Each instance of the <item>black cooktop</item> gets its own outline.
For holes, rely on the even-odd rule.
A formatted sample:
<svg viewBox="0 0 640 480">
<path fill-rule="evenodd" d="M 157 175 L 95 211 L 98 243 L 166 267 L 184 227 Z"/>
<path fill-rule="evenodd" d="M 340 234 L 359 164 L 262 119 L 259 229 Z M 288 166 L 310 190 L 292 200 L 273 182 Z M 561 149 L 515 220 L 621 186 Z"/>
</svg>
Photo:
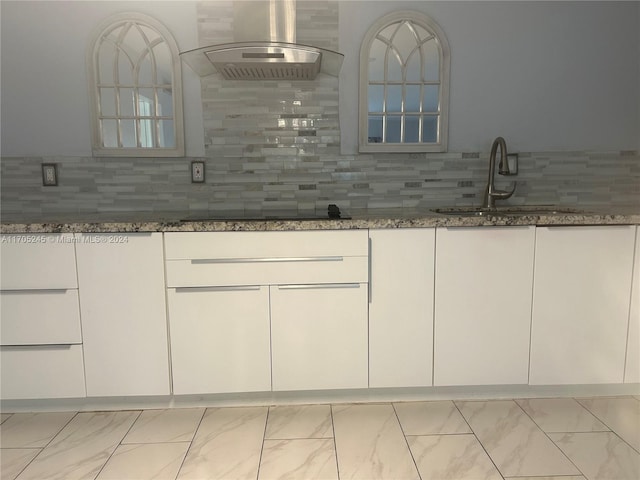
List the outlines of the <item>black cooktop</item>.
<svg viewBox="0 0 640 480">
<path fill-rule="evenodd" d="M 304 221 L 331 220 L 337 220 L 350 219 L 351 217 L 344 215 L 336 205 L 330 204 L 325 211 L 296 211 L 286 210 L 284 211 L 270 210 L 259 212 L 225 211 L 213 212 L 204 215 L 201 213 L 190 216 L 180 220 L 182 222 L 214 221 L 277 221 L 281 220 Z"/>
</svg>

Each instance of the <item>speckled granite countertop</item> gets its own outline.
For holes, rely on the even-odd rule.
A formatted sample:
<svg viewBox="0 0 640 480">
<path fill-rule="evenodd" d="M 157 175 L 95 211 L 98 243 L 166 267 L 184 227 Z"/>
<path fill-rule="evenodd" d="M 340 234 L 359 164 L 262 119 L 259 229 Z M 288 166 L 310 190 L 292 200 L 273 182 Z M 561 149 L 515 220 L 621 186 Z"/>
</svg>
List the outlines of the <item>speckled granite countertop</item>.
<svg viewBox="0 0 640 480">
<path fill-rule="evenodd" d="M 80 232 L 89 233 L 112 232 L 160 232 L 183 231 L 278 231 L 346 229 L 388 228 L 446 227 L 524 225 L 618 225 L 631 224 L 640 225 L 640 205 L 633 206 L 597 207 L 584 206 L 567 208 L 561 207 L 559 212 L 527 212 L 514 215 L 495 214 L 471 215 L 448 215 L 436 213 L 429 209 L 379 209 L 347 212 L 350 218 L 337 220 L 309 218 L 297 219 L 257 219 L 239 214 L 223 219 L 210 212 L 169 212 L 165 213 L 151 212 L 108 212 L 96 214 L 71 213 L 67 214 L 36 214 L 4 215 L 1 220 L 0 233 L 47 233 Z"/>
</svg>

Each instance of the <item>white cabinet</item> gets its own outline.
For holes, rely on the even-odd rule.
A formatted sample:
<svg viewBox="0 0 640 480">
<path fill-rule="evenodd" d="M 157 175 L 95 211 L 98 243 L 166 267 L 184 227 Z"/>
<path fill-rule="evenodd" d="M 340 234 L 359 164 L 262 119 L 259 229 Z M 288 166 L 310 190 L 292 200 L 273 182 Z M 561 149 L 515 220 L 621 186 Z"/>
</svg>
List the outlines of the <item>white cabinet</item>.
<svg viewBox="0 0 640 480">
<path fill-rule="evenodd" d="M 170 393 L 169 370 L 162 234 L 133 233 L 129 234 L 83 234 L 77 236 L 77 259 L 87 387 L 87 396 L 165 395 Z"/>
<path fill-rule="evenodd" d="M 297 232 L 237 232 L 165 233 L 166 261 L 174 393 L 222 393 L 226 392 L 367 387 L 367 308 L 368 252 L 366 231 L 301 231 Z"/>
<path fill-rule="evenodd" d="M 73 234 L 14 234 L 12 235 L 3 235 L 0 250 L 2 258 L 0 265 L 0 286 L 1 290 L 40 289 L 77 289 L 77 280 L 75 266 L 75 255 Z"/>
<path fill-rule="evenodd" d="M 0 357 L 2 392 L 2 399 L 36 399 L 85 397 L 85 390 L 82 345 L 32 345 L 28 346 L 0 347 Z"/>
<path fill-rule="evenodd" d="M 264 286 L 169 288 L 168 299 L 172 350 L 171 351 L 174 394 L 191 394 L 233 392 L 266 391 L 271 389 L 269 302 L 269 288 Z"/>
<path fill-rule="evenodd" d="M 634 246 L 635 226 L 603 226 L 599 227 L 541 227 L 537 229 L 532 324 L 530 384 L 578 384 L 623 383 Z"/>
<path fill-rule="evenodd" d="M 528 378 L 530 315 L 535 227 L 488 227 L 484 228 L 437 228 L 436 239 L 434 363 L 434 385 L 468 385 L 527 384 Z"/>
<path fill-rule="evenodd" d="M 432 386 L 434 265 L 435 229 L 412 228 L 408 229 L 378 229 L 369 231 L 371 246 L 371 274 L 369 313 L 369 384 L 370 388 Z"/>
<path fill-rule="evenodd" d="M 271 302 L 273 391 L 367 388 L 367 284 L 350 284 L 288 285 L 271 287 Z"/>
<path fill-rule="evenodd" d="M 629 316 L 629 324 L 626 356 L 624 382 L 627 383 L 640 383 L 640 228 L 636 227 L 636 236 L 631 299 L 631 304 Z"/>
<path fill-rule="evenodd" d="M 1 340 L 3 345 L 16 345 L 81 344 L 82 340 L 77 289 L 49 289 L 45 290 L 36 290 L 0 291 L 0 297 L 2 318 L 1 327 Z"/>
<path fill-rule="evenodd" d="M 82 343 L 78 297 L 74 241 L 73 234 L 16 234 L 0 236 L 1 265 L 0 286 L 0 307 L 2 316 L 0 326 L 1 398 L 6 399 L 25 399 L 85 397 L 85 388 Z"/>
</svg>

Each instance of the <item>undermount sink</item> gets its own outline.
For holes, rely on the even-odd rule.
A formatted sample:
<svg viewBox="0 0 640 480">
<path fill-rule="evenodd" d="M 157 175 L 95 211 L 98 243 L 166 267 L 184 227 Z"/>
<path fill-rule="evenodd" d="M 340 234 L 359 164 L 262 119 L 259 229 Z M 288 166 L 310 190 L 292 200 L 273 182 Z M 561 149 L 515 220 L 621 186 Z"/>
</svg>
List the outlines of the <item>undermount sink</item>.
<svg viewBox="0 0 640 480">
<path fill-rule="evenodd" d="M 445 207 L 432 209 L 432 211 L 439 214 L 457 216 L 514 216 L 537 215 L 550 215 L 573 214 L 580 214 L 585 212 L 579 209 L 546 205 L 542 206 L 529 205 L 527 206 L 507 206 L 497 207 L 493 209 L 489 209 L 481 207 Z"/>
</svg>

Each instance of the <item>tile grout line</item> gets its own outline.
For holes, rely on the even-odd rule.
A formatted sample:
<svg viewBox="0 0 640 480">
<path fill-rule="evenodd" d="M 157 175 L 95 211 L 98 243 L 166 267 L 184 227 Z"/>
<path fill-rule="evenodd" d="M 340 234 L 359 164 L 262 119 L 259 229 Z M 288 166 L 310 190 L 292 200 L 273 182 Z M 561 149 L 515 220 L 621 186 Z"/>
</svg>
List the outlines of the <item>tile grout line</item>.
<svg viewBox="0 0 640 480">
<path fill-rule="evenodd" d="M 122 440 L 126 437 L 142 414 L 144 410 L 140 410 L 137 416 L 132 423 L 113 450 L 96 474 L 93 478 L 94 480 L 98 478 L 98 477 L 104 469 L 106 465 L 110 460 L 113 456 L 118 447 L 122 445 Z M 119 412 L 114 412 L 117 413 Z"/>
<path fill-rule="evenodd" d="M 602 423 L 608 428 L 610 432 L 617 436 L 622 442 L 630 447 L 634 451 L 640 455 L 640 452 L 617 433 L 609 424 L 599 417 L 588 408 L 584 405 L 578 400 L 574 398 L 575 401 L 588 411 L 598 420 Z M 625 398 L 623 397 L 609 397 L 613 399 L 618 398 Z M 575 432 L 578 433 L 585 433 L 583 432 Z M 606 398 L 608 397 L 603 397 Z"/>
<path fill-rule="evenodd" d="M 195 429 L 194 428 L 194 433 L 192 437 L 186 452 L 178 469 L 176 475 L 176 480 L 177 480 L 184 465 L 186 459 L 193 445 L 194 440 L 201 425 L 208 409 L 209 408 L 204 408 L 203 413 Z"/>
<path fill-rule="evenodd" d="M 407 448 L 411 457 L 417 473 L 418 473 L 418 477 L 422 480 L 422 476 L 418 467 L 418 465 L 410 446 L 408 441 L 407 436 L 404 431 L 404 429 L 398 415 L 394 402 L 390 402 L 392 408 L 397 421 L 401 430 Z"/>
<path fill-rule="evenodd" d="M 58 431 L 45 446 L 40 448 L 40 450 L 24 467 L 16 476 L 15 478 L 18 478 L 35 460 L 55 439 L 71 422 L 74 419 L 78 416 L 79 412 L 76 411 L 72 417 L 67 421 L 63 427 L 58 430 Z"/>
<path fill-rule="evenodd" d="M 256 480 L 258 480 L 260 475 L 260 469 L 263 456 L 265 440 L 266 440 L 266 436 L 269 418 L 270 413 L 271 411 L 272 405 L 271 405 L 267 407 L 267 415 L 265 421 L 265 425 L 263 430 L 262 443 L 259 459 L 258 463 L 258 467 L 256 475 Z"/>
<path fill-rule="evenodd" d="M 601 423 L 605 426 L 606 430 L 572 431 L 573 430 L 553 431 L 547 431 L 543 430 L 541 426 L 537 424 L 531 415 L 529 416 L 539 428 L 547 433 L 553 434 L 556 433 L 604 433 L 609 432 L 613 433 L 611 429 L 601 421 L 587 409 L 573 398 L 571 397 L 545 397 L 543 398 L 530 398 L 526 399 L 524 398 L 514 399 L 519 406 L 524 410 L 524 409 L 519 403 L 519 401 L 534 400 L 538 399 L 543 400 L 551 400 L 560 398 L 561 399 L 569 400 L 569 399 L 574 401 L 589 414 L 592 418 Z"/>
<path fill-rule="evenodd" d="M 332 427 L 333 436 L 334 452 L 334 456 L 336 464 L 337 480 L 340 480 L 340 474 L 338 458 L 337 449 L 334 418 L 333 413 L 333 404 L 329 404 L 330 410 L 330 415 Z"/>
<path fill-rule="evenodd" d="M 505 477 L 497 466 L 493 459 L 486 449 L 484 445 L 477 436 L 475 432 L 466 418 L 462 413 L 457 404 L 456 401 L 451 400 L 451 401 L 458 412 L 469 428 L 474 437 L 485 453 L 489 459 L 500 476 L 504 479 Z"/>
<path fill-rule="evenodd" d="M 583 477 L 588 478 L 586 475 L 568 456 L 549 436 L 547 432 L 522 408 L 518 402 L 514 401 L 512 402 L 523 412 L 546 437 L 558 451 L 560 451 L 565 458 L 570 462 Z M 557 433 L 563 433 L 562 431 Z"/>
</svg>

